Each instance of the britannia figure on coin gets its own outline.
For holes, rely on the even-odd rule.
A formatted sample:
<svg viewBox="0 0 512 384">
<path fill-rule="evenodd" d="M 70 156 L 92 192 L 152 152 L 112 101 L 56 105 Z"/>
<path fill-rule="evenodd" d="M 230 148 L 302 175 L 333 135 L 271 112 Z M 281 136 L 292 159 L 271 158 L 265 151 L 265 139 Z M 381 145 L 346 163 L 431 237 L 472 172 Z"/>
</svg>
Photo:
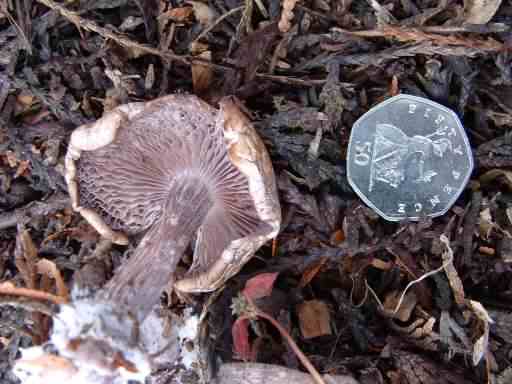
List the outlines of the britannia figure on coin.
<svg viewBox="0 0 512 384">
<path fill-rule="evenodd" d="M 372 191 L 375 182 L 377 181 L 385 183 L 394 188 L 400 186 L 404 181 L 409 180 L 416 184 L 431 182 L 433 178 L 438 174 L 435 169 L 429 167 L 434 163 L 430 160 L 434 157 L 442 158 L 446 151 L 452 151 L 452 145 L 450 140 L 446 138 L 442 138 L 435 140 L 430 138 L 436 134 L 425 136 L 417 135 L 410 137 L 399 128 L 391 124 L 383 124 L 376 124 L 376 131 L 374 139 L 374 144 L 373 157 L 371 161 L 370 179 L 369 191 Z"/>
</svg>

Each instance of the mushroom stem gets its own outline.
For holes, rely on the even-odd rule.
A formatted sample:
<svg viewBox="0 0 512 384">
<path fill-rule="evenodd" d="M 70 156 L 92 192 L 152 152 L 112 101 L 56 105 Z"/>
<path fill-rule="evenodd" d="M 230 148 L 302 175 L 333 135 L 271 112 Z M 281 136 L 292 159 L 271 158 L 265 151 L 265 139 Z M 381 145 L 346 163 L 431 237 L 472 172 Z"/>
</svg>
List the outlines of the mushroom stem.
<svg viewBox="0 0 512 384">
<path fill-rule="evenodd" d="M 210 190 L 205 182 L 198 177 L 179 176 L 173 180 L 165 205 L 162 209 L 163 213 L 145 235 L 128 261 L 123 264 L 103 290 L 99 292 L 98 298 L 120 304 L 131 310 L 133 314 L 141 323 L 158 301 L 160 294 L 164 288 L 173 282 L 176 265 L 213 205 L 213 198 Z"/>
</svg>

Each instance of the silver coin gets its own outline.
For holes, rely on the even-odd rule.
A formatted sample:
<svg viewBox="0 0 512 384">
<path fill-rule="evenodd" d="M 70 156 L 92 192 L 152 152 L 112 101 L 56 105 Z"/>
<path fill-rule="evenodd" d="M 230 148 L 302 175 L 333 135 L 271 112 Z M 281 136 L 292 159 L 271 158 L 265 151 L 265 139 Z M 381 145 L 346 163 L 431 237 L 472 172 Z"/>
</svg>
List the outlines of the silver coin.
<svg viewBox="0 0 512 384">
<path fill-rule="evenodd" d="M 414 220 L 424 217 L 434 217 L 442 215 L 452 206 L 466 185 L 473 169 L 473 156 L 466 133 L 456 114 L 451 110 L 437 103 L 424 98 L 403 94 L 391 98 L 375 106 L 356 121 L 352 128 L 347 157 L 347 173 L 349 183 L 362 200 L 386 220 L 397 221 L 408 218 Z"/>
</svg>

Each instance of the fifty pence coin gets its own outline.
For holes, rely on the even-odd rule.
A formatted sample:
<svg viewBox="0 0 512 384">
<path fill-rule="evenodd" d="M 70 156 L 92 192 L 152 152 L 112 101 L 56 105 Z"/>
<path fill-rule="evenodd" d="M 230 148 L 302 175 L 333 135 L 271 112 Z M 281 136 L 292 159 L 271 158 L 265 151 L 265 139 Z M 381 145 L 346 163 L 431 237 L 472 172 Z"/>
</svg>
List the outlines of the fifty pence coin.
<svg viewBox="0 0 512 384">
<path fill-rule="evenodd" d="M 424 98 L 403 94 L 391 98 L 375 106 L 356 121 L 352 128 L 347 157 L 347 173 L 349 183 L 362 200 L 386 220 L 397 221 L 404 219 L 416 220 L 422 217 L 434 217 L 442 215 L 452 206 L 466 185 L 473 169 L 473 156 L 466 133 L 457 115 L 451 110 L 437 103 Z"/>
</svg>

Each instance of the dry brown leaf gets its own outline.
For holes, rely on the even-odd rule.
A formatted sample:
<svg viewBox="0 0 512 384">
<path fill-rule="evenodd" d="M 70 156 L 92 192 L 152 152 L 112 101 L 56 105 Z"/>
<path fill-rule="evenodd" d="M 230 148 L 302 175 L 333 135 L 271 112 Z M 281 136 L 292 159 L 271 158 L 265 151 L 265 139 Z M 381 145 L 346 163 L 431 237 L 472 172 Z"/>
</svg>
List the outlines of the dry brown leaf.
<svg viewBox="0 0 512 384">
<path fill-rule="evenodd" d="M 485 24 L 489 22 L 493 17 L 502 3 L 502 0 L 464 0 L 465 6 L 464 13 L 465 11 L 464 22 L 471 24 Z"/>
<path fill-rule="evenodd" d="M 393 267 L 394 263 L 390 261 L 385 261 L 377 258 L 373 258 L 371 262 L 371 266 L 372 266 L 375 268 L 382 270 L 389 270 Z"/>
<path fill-rule="evenodd" d="M 324 302 L 317 300 L 312 300 L 310 301 L 306 301 L 297 306 L 297 310 L 301 332 L 304 338 L 307 339 L 331 334 L 330 319 L 330 315 L 328 307 Z"/>
<path fill-rule="evenodd" d="M 314 277 L 318 274 L 325 263 L 326 263 L 327 259 L 328 258 L 324 257 L 317 262 L 313 264 L 308 266 L 303 273 L 299 285 L 299 287 L 303 288 L 304 287 L 312 281 Z"/>
<path fill-rule="evenodd" d="M 472 356 L 473 364 L 476 366 L 485 355 L 488 351 L 489 335 L 489 330 L 490 326 L 493 322 L 488 313 L 481 303 L 473 300 L 468 300 L 468 304 L 478 319 L 480 323 L 480 334 L 474 343 L 473 348 L 473 352 Z"/>
<path fill-rule="evenodd" d="M 181 7 L 177 8 L 174 8 L 166 12 L 159 16 L 159 19 L 167 18 L 173 21 L 180 22 L 185 22 L 191 20 L 194 11 L 192 7 Z"/>
<path fill-rule="evenodd" d="M 16 100 L 19 107 L 23 110 L 25 110 L 31 107 L 31 106 L 35 101 L 34 95 L 31 94 L 26 92 L 22 92 L 17 96 Z"/>
</svg>

